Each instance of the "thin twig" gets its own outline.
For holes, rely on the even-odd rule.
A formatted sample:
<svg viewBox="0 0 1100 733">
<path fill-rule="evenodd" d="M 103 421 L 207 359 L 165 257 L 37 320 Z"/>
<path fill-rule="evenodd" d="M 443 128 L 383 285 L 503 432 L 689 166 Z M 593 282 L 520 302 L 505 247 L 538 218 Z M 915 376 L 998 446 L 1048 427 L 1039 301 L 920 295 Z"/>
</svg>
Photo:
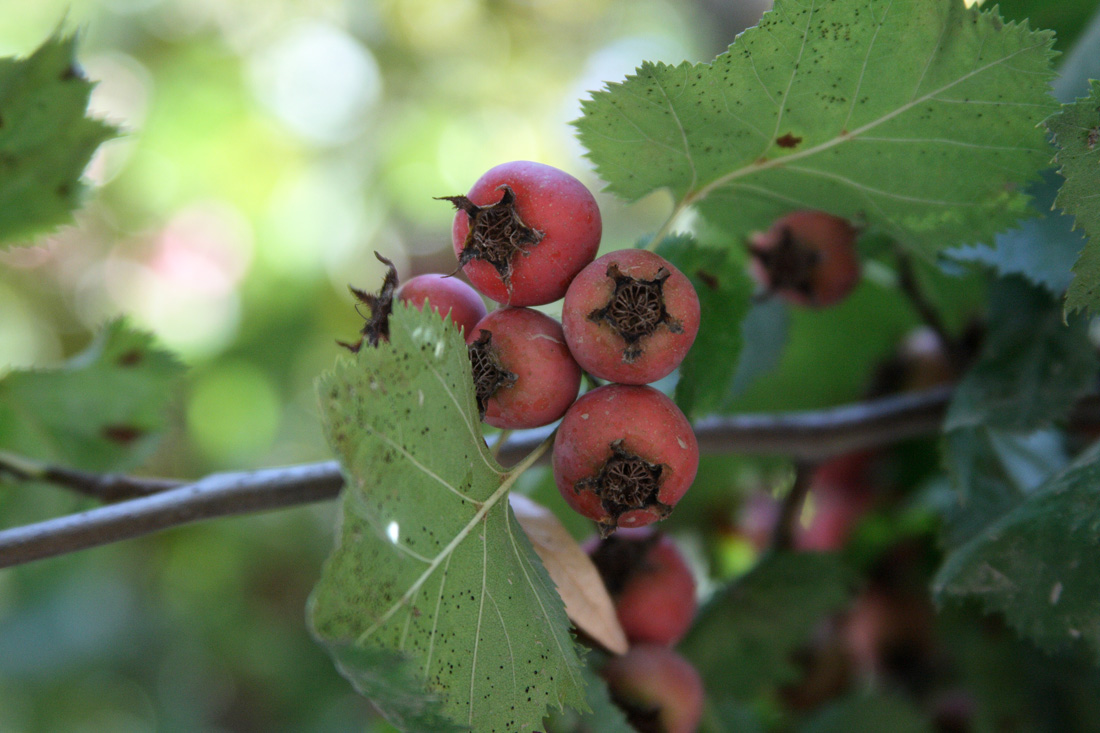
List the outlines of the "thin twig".
<svg viewBox="0 0 1100 733">
<path fill-rule="evenodd" d="M 344 482 L 337 462 L 327 462 L 228 474 L 217 474 L 155 494 L 27 526 L 0 531 L 0 568 L 147 534 L 162 529 L 204 519 L 267 510 L 335 498 Z M 814 462 L 845 453 L 888 445 L 907 439 L 937 433 L 951 394 L 950 388 L 936 388 L 923 392 L 885 398 L 826 410 L 775 415 L 743 415 L 702 420 L 696 424 L 696 433 L 703 453 L 722 454 L 785 455 L 799 461 Z M 506 465 L 522 460 L 552 435 L 552 427 L 517 433 L 501 448 L 501 461 Z M 1100 425 L 1100 396 L 1091 396 L 1079 401 L 1070 423 L 1080 427 Z"/>
<path fill-rule="evenodd" d="M 336 461 L 247 472 L 217 474 L 152 495 L 121 502 L 70 515 L 0 532 L 0 568 L 140 536 L 163 529 L 209 518 L 254 512 L 330 499 L 337 495 L 344 481 Z"/>
<path fill-rule="evenodd" d="M 910 256 L 899 250 L 897 254 L 897 276 L 899 288 L 909 301 L 920 318 L 939 338 L 953 366 L 961 372 L 965 366 L 958 339 L 950 332 L 940 313 L 926 297 L 917 278 Z"/>
</svg>

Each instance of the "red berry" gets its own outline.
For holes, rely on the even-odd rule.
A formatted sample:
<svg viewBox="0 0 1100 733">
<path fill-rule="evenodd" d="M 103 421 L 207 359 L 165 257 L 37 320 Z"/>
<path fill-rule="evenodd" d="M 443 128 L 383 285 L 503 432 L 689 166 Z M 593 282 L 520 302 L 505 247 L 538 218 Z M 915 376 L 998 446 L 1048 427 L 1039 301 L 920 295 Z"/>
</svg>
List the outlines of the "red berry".
<svg viewBox="0 0 1100 733">
<path fill-rule="evenodd" d="M 753 275 L 767 290 L 797 305 L 813 307 L 825 307 L 836 303 L 848 295 L 858 282 L 860 275 L 860 264 L 855 246 L 858 231 L 845 220 L 819 211 L 804 210 L 791 213 L 777 220 L 766 233 L 756 233 L 751 239 L 749 247 L 752 257 L 751 270 Z"/>
<path fill-rule="evenodd" d="M 629 641 L 671 645 L 677 643 L 689 629 L 696 610 L 695 581 L 691 570 L 674 542 L 667 536 L 645 527 L 620 530 L 612 537 L 585 545 L 614 601 L 618 618 Z"/>
<path fill-rule="evenodd" d="M 703 713 L 704 689 L 700 675 L 689 662 L 666 646 L 641 644 L 632 647 L 627 654 L 610 659 L 600 672 L 607 683 L 613 700 L 623 709 L 629 722 L 637 731 L 660 731 L 664 733 L 693 733 L 697 728 Z"/>
<path fill-rule="evenodd" d="M 566 293 L 562 314 L 563 329 L 571 351 L 584 370 L 599 378 L 625 384 L 647 384 L 668 375 L 681 363 L 693 343 L 699 327 L 700 309 L 698 298 L 689 280 L 667 260 L 646 250 L 628 249 L 609 253 L 591 263 L 578 274 Z"/>
<path fill-rule="evenodd" d="M 668 515 L 690 486 L 696 475 L 699 456 L 698 444 L 688 420 L 669 398 L 651 387 L 609 384 L 586 393 L 570 407 L 558 429 L 553 452 L 554 475 L 560 493 L 575 510 L 598 523 L 601 536 L 611 535 L 617 527 L 637 527 L 650 524 Z"/>
<path fill-rule="evenodd" d="M 847 542 L 857 525 L 874 506 L 874 493 L 870 469 L 874 453 L 861 452 L 839 456 L 824 463 L 815 470 L 810 480 L 810 494 L 813 510 L 808 523 L 800 527 L 795 538 L 795 547 L 802 550 L 829 551 L 841 549 Z"/>
<path fill-rule="evenodd" d="M 545 425 L 561 417 L 573 402 L 579 390 L 581 371 L 566 346 L 560 325 L 556 320 L 537 311 L 525 308 L 504 308 L 492 312 L 476 324 L 466 337 L 471 360 L 478 406 L 485 422 L 501 429 L 524 429 Z"/>
<path fill-rule="evenodd" d="M 473 328 L 487 313 L 486 306 L 476 291 L 466 283 L 456 278 L 440 274 L 422 274 L 409 279 L 398 288 L 396 295 L 400 300 L 421 310 L 426 301 L 444 318 L 449 314 L 452 322 L 467 334 L 471 333 Z"/>
<path fill-rule="evenodd" d="M 493 167 L 477 181 L 466 196 L 443 197 L 458 208 L 452 230 L 453 245 L 464 273 L 481 293 L 499 303 L 516 306 L 540 305 L 560 299 L 577 273 L 596 256 L 602 232 L 600 212 L 593 196 L 579 180 L 555 167 L 528 161 L 515 161 Z"/>
</svg>

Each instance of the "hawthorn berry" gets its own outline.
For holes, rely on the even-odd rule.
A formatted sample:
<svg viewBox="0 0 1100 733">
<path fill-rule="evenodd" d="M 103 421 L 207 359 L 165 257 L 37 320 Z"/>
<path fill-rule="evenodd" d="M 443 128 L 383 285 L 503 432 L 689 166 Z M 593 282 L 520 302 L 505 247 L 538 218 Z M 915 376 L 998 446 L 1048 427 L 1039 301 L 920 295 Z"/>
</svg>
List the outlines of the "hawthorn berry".
<svg viewBox="0 0 1100 733">
<path fill-rule="evenodd" d="M 596 201 L 585 185 L 569 174 L 551 166 L 529 161 L 515 161 L 496 166 L 485 173 L 464 196 L 441 197 L 453 203 L 457 210 L 452 229 L 453 246 L 461 268 L 474 286 L 488 298 L 505 305 L 528 306 L 550 303 L 561 298 L 577 273 L 596 256 L 602 233 L 602 221 Z"/>
<path fill-rule="evenodd" d="M 611 537 L 585 545 L 615 604 L 617 616 L 629 641 L 671 645 L 677 643 L 689 629 L 696 610 L 695 581 L 690 568 L 672 539 L 647 527 L 620 530 Z"/>
<path fill-rule="evenodd" d="M 599 672 L 608 685 L 612 700 L 623 710 L 630 724 L 638 731 L 668 733 L 694 733 L 702 716 L 704 701 L 704 688 L 697 670 L 684 658 L 666 646 L 649 644 L 633 645 L 625 655 L 611 658 Z"/>
<path fill-rule="evenodd" d="M 689 421 L 670 399 L 654 388 L 610 383 L 586 393 L 568 409 L 558 430 L 553 449 L 553 469 L 557 487 L 568 504 L 581 514 L 597 522 L 601 536 L 609 536 L 619 527 L 640 527 L 664 518 L 689 488 L 696 475 L 699 457 L 698 444 Z"/>
<path fill-rule="evenodd" d="M 699 328 L 700 310 L 698 297 L 689 280 L 667 260 L 647 250 L 628 249 L 612 252 L 597 259 L 579 273 L 566 292 L 562 313 L 563 328 L 570 349 L 583 368 L 596 377 L 623 384 L 649 384 L 669 374 L 681 363 L 693 343 Z"/>
<path fill-rule="evenodd" d="M 561 417 L 577 396 L 580 384 L 581 370 L 566 347 L 560 324 L 552 318 L 532 309 L 510 307 L 493 311 L 477 323 L 466 336 L 472 367 L 477 403 L 482 419 L 492 426 L 504 429 L 524 429 L 545 425 Z"/>
<path fill-rule="evenodd" d="M 487 315 L 487 309 L 481 298 L 473 288 L 461 280 L 441 274 L 428 273 L 416 276 L 408 280 L 397 289 L 396 295 L 398 299 L 419 309 L 427 302 L 444 318 L 449 314 L 452 322 L 467 334 L 471 333 L 474 326 Z"/>
<path fill-rule="evenodd" d="M 860 264 L 855 247 L 858 231 L 846 220 L 819 211 L 803 210 L 791 213 L 777 220 L 766 232 L 754 234 L 750 239 L 749 248 L 752 258 L 750 267 L 753 276 L 766 290 L 796 305 L 812 307 L 824 307 L 835 304 L 847 296 L 859 281 Z"/>
</svg>

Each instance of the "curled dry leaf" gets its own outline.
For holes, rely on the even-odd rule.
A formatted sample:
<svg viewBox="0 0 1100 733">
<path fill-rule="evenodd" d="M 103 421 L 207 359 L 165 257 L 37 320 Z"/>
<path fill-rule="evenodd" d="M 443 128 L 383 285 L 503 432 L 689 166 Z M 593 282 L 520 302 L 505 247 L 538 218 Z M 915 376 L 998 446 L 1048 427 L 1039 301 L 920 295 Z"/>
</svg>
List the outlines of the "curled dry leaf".
<svg viewBox="0 0 1100 733">
<path fill-rule="evenodd" d="M 568 617 L 580 630 L 612 652 L 622 654 L 628 650 L 628 642 L 616 615 L 613 603 L 593 562 L 552 512 L 522 495 L 512 493 L 509 498 L 512 509 L 520 525 L 526 533 L 562 597 Z"/>
</svg>

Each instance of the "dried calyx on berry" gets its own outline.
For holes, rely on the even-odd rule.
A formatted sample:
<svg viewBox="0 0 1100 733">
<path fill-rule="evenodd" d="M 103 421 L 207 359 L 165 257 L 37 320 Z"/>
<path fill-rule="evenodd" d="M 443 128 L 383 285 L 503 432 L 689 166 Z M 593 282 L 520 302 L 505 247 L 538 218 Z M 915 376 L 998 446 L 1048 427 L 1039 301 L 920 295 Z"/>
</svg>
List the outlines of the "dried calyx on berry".
<svg viewBox="0 0 1100 733">
<path fill-rule="evenodd" d="M 478 338 L 467 345 L 472 368 L 476 402 L 480 418 L 484 420 L 489 400 L 499 389 L 513 386 L 517 380 L 517 375 L 503 367 L 497 355 L 497 351 L 492 348 L 492 333 L 487 330 L 480 330 Z"/>
<path fill-rule="evenodd" d="M 566 346 L 560 324 L 551 317 L 533 309 L 506 307 L 492 312 L 476 324 L 467 341 L 477 408 L 483 422 L 502 429 L 526 429 L 548 424 L 560 418 L 576 398 L 580 383 L 581 371 Z"/>
<path fill-rule="evenodd" d="M 495 166 L 483 174 L 465 195 L 442 197 L 457 209 L 452 225 L 451 240 L 460 267 L 474 287 L 484 296 L 500 304 L 517 307 L 541 305 L 560 299 L 577 273 L 595 258 L 602 232 L 601 216 L 594 197 L 580 181 L 562 170 L 533 161 L 513 161 Z"/>
<path fill-rule="evenodd" d="M 590 491 L 598 497 L 609 517 L 618 517 L 631 511 L 645 510 L 657 519 L 665 518 L 673 508 L 658 499 L 664 465 L 650 462 L 626 449 L 621 439 L 609 444 L 611 455 L 600 467 L 596 475 L 576 482 L 575 491 Z M 601 536 L 606 536 L 616 528 L 615 521 L 600 521 Z"/>
<path fill-rule="evenodd" d="M 380 289 L 377 294 L 369 293 L 349 285 L 349 289 L 359 304 L 366 305 L 370 310 L 370 316 L 364 316 L 366 321 L 360 332 L 360 338 L 353 344 L 337 340 L 337 344 L 356 354 L 360 350 L 364 342 L 373 347 L 377 347 L 380 342 L 389 341 L 389 317 L 392 312 L 394 295 L 398 284 L 397 270 L 391 261 L 375 251 L 375 257 L 388 268 Z"/>
<path fill-rule="evenodd" d="M 563 329 L 571 351 L 583 368 L 595 377 L 622 384 L 647 384 L 668 375 L 683 361 L 698 332 L 700 313 L 698 297 L 690 281 L 671 262 L 647 250 L 628 249 L 608 253 L 584 268 L 570 284 L 562 308 Z"/>
<path fill-rule="evenodd" d="M 622 361 L 629 364 L 634 362 L 643 352 L 639 342 L 642 338 L 650 335 L 663 326 L 676 335 L 684 332 L 682 322 L 669 314 L 662 292 L 664 283 L 671 275 L 668 269 L 661 267 L 653 279 L 642 279 L 623 274 L 616 263 L 611 263 L 606 270 L 606 276 L 614 281 L 614 291 L 610 300 L 604 307 L 595 309 L 588 314 L 587 319 L 595 323 L 605 322 L 620 335 L 627 345 L 622 354 Z"/>
<path fill-rule="evenodd" d="M 698 444 L 687 419 L 669 398 L 651 387 L 611 384 L 591 390 L 576 401 L 566 412 L 555 439 L 552 462 L 556 484 L 564 500 L 578 512 L 596 522 L 601 536 L 607 537 L 619 528 L 642 527 L 666 517 L 692 484 L 698 465 Z"/>
<path fill-rule="evenodd" d="M 452 203 L 456 210 L 465 212 L 469 218 L 469 228 L 458 259 L 459 270 L 472 260 L 483 261 L 491 265 L 497 272 L 506 286 L 510 286 L 514 258 L 519 255 L 527 255 L 530 249 L 542 240 L 544 233 L 527 226 L 520 217 L 515 205 L 515 192 L 506 184 L 502 184 L 495 189 L 503 192 L 499 201 L 482 206 L 475 204 L 465 195 L 437 197 Z"/>
</svg>

